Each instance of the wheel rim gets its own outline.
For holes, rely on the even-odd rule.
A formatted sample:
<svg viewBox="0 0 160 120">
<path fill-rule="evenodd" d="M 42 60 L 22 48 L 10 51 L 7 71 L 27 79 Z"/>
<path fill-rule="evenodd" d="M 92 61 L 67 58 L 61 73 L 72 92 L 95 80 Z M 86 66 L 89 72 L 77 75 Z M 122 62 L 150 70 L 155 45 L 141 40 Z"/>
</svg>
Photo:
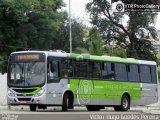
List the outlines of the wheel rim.
<svg viewBox="0 0 160 120">
<path fill-rule="evenodd" d="M 123 108 L 127 108 L 128 106 L 128 99 L 125 97 L 122 102 Z"/>
</svg>

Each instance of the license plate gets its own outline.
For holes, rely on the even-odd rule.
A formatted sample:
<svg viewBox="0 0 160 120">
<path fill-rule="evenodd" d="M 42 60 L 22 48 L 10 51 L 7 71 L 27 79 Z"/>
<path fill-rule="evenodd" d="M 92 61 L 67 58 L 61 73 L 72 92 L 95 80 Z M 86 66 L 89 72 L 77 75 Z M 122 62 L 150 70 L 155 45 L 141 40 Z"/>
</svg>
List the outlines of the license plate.
<svg viewBox="0 0 160 120">
<path fill-rule="evenodd" d="M 21 104 L 26 104 L 28 102 L 26 101 L 20 101 Z"/>
</svg>

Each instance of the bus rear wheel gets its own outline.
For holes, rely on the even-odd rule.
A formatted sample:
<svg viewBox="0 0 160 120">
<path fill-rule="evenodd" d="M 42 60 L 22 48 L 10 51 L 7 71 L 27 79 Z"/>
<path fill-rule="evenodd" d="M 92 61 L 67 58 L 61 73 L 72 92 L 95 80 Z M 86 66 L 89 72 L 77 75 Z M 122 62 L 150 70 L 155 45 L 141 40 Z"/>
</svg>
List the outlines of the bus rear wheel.
<svg viewBox="0 0 160 120">
<path fill-rule="evenodd" d="M 62 111 L 68 111 L 69 101 L 68 94 L 64 94 L 63 98 Z"/>
<path fill-rule="evenodd" d="M 98 111 L 102 108 L 100 106 L 94 105 L 86 105 L 87 110 L 90 111 Z"/>
<path fill-rule="evenodd" d="M 34 105 L 30 105 L 30 111 L 36 111 L 36 107 L 38 106 Z"/>
<path fill-rule="evenodd" d="M 130 108 L 130 100 L 128 95 L 123 95 L 121 101 L 121 105 L 119 106 L 114 106 L 114 110 L 117 111 L 128 111 Z"/>
</svg>

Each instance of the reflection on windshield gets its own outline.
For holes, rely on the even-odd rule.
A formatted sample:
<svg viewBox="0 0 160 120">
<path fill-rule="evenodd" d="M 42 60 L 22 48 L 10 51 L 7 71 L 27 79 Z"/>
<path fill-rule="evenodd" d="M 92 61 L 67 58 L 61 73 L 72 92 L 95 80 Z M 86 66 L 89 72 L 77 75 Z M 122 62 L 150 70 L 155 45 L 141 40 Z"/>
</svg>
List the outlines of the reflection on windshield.
<svg viewBox="0 0 160 120">
<path fill-rule="evenodd" d="M 28 63 L 15 63 L 11 64 L 10 68 L 9 79 L 9 85 L 26 87 L 29 86 L 34 86 L 43 84 L 45 79 L 45 69 L 44 65 L 45 66 L 44 62 L 30 62 Z"/>
</svg>

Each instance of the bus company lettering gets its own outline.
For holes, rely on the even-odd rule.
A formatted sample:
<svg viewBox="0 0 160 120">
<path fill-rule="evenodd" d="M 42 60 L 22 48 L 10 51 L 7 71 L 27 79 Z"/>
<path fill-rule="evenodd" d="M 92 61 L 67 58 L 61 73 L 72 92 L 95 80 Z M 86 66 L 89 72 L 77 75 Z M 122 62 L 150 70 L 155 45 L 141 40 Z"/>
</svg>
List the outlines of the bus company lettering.
<svg viewBox="0 0 160 120">
<path fill-rule="evenodd" d="M 116 90 L 116 89 L 118 90 L 123 89 L 121 90 L 126 89 L 124 90 L 128 89 L 126 90 L 132 89 L 128 86 L 116 85 L 108 85 L 110 84 L 106 85 L 107 90 L 108 89 L 112 89 Z"/>
</svg>

